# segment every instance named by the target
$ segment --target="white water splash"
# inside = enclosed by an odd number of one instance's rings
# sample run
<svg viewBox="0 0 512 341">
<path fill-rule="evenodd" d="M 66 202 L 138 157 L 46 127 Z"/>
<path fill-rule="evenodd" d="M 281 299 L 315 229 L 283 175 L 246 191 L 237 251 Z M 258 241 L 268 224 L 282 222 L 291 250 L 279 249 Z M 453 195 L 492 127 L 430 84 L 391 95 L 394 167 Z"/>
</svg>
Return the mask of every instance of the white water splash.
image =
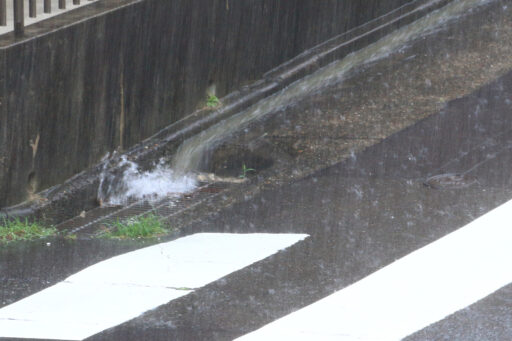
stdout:
<svg viewBox="0 0 512 341">
<path fill-rule="evenodd" d="M 141 200 L 154 201 L 165 197 L 174 196 L 193 191 L 197 185 L 196 176 L 190 174 L 182 175 L 177 175 L 162 159 L 153 170 L 145 171 L 141 171 L 136 163 L 128 160 L 123 155 L 115 171 L 106 169 L 102 174 L 98 194 L 98 198 L 103 205 L 124 205 L 131 201 Z"/>
</svg>

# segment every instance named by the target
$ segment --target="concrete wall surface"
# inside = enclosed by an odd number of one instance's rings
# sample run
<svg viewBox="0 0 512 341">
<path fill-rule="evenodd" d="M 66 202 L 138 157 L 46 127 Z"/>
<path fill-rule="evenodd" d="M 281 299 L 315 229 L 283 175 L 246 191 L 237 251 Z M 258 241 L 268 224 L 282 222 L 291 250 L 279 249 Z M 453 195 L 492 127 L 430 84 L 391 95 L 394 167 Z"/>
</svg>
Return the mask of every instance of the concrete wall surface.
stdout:
<svg viewBox="0 0 512 341">
<path fill-rule="evenodd" d="M 115 0 L 102 0 L 95 3 L 27 27 L 24 37 L 16 37 L 11 33 L 0 36 L 0 207 L 14 204 L 31 198 L 32 194 L 57 184 L 95 164 L 108 152 L 129 147 L 204 105 L 207 88 L 214 83 L 217 96 L 221 97 L 313 46 L 401 6 L 411 0 Z"/>
</svg>

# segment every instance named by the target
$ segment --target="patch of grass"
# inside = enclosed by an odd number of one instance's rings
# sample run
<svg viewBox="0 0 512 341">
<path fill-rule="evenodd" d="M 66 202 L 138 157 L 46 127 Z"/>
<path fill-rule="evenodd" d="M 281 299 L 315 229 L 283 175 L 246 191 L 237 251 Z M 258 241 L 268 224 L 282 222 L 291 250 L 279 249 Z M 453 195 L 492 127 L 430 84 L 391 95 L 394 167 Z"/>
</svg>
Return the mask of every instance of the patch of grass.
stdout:
<svg viewBox="0 0 512 341">
<path fill-rule="evenodd" d="M 212 108 L 218 106 L 220 104 L 220 100 L 214 95 L 209 95 L 207 98 L 206 106 Z"/>
<path fill-rule="evenodd" d="M 257 171 L 255 169 L 246 167 L 246 166 L 244 163 L 242 166 L 242 172 L 239 176 L 239 178 L 244 179 L 246 178 L 249 172 L 253 172 Z"/>
<path fill-rule="evenodd" d="M 30 222 L 26 219 L 23 221 L 18 218 L 14 220 L 10 220 L 4 219 L 0 221 L 0 243 L 4 243 L 14 241 L 32 240 L 56 235 L 57 231 L 55 227 L 46 227 L 36 222 Z"/>
<path fill-rule="evenodd" d="M 109 226 L 111 229 L 102 234 L 102 237 L 121 239 L 130 239 L 153 238 L 167 234 L 169 231 L 156 215 L 149 215 L 138 217 L 121 221 L 119 220 Z"/>
<path fill-rule="evenodd" d="M 78 236 L 75 234 L 70 234 L 68 235 L 67 235 L 63 238 L 70 240 L 77 240 Z"/>
</svg>

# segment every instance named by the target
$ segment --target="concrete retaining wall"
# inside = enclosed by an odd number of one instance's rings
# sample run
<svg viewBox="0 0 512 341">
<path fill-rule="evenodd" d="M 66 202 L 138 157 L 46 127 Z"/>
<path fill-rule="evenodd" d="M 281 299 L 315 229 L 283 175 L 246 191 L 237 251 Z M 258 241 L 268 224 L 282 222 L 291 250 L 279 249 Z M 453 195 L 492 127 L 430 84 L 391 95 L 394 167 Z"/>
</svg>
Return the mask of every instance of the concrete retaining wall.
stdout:
<svg viewBox="0 0 512 341">
<path fill-rule="evenodd" d="M 25 38 L 16 38 L 11 34 L 0 36 L 0 207 L 14 204 L 29 198 L 31 194 L 59 183 L 99 161 L 108 151 L 127 148 L 192 112 L 204 104 L 207 88 L 214 83 L 219 98 L 251 80 L 259 79 L 262 74 L 322 41 L 362 24 L 410 1 L 406 0 L 165 0 L 103 0 L 97 3 L 26 28 Z"/>
</svg>

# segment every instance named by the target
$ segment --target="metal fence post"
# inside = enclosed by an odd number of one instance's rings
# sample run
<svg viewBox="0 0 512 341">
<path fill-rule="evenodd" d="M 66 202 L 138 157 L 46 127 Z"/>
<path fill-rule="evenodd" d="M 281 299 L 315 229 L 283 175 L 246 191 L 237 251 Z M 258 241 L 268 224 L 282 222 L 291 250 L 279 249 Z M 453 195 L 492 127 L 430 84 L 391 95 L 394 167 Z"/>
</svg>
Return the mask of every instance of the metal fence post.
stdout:
<svg viewBox="0 0 512 341">
<path fill-rule="evenodd" d="M 44 0 L 44 13 L 51 13 L 51 0 Z"/>
<path fill-rule="evenodd" d="M 29 0 L 29 17 L 34 18 L 37 16 L 36 4 L 36 0 Z"/>
<path fill-rule="evenodd" d="M 24 31 L 24 11 L 23 0 L 13 0 L 13 4 L 14 26 L 14 31 L 15 35 L 20 36 L 18 35 L 23 35 Z"/>
<path fill-rule="evenodd" d="M 6 20 L 7 15 L 6 17 L 7 12 L 6 7 L 6 0 L 0 0 L 0 26 L 6 26 L 7 23 Z"/>
</svg>

